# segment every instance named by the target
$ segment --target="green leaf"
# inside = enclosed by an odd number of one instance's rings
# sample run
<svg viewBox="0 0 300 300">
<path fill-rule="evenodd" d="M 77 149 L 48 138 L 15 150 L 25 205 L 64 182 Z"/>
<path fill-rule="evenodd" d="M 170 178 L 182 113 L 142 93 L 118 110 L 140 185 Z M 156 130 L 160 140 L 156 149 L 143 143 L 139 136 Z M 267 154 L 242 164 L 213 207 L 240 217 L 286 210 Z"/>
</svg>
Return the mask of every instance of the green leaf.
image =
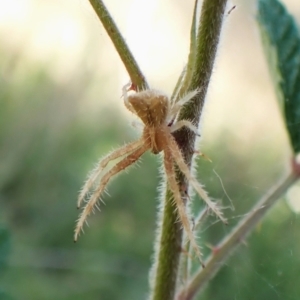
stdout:
<svg viewBox="0 0 300 300">
<path fill-rule="evenodd" d="M 298 29 L 293 17 L 289 14 L 284 6 L 277 0 L 258 0 L 258 14 L 257 18 L 259 23 L 266 52 L 272 74 L 275 81 L 277 93 L 282 101 L 283 109 L 287 128 L 293 149 L 295 153 L 300 152 L 300 37 Z"/>
</svg>

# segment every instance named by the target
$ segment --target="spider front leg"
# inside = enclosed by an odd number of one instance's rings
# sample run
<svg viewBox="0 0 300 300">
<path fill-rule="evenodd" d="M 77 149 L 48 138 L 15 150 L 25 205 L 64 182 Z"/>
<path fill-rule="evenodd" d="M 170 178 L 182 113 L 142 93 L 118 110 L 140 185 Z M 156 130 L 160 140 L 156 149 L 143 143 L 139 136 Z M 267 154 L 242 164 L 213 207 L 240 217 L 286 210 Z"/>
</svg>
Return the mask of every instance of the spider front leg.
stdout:
<svg viewBox="0 0 300 300">
<path fill-rule="evenodd" d="M 200 89 L 196 89 L 196 90 L 188 92 L 185 96 L 175 103 L 174 104 L 171 109 L 168 117 L 172 119 L 173 117 L 174 119 L 182 107 L 183 106 L 197 95 L 200 91 Z"/>
<path fill-rule="evenodd" d="M 106 156 L 100 160 L 100 161 L 94 169 L 89 175 L 84 185 L 81 190 L 78 198 L 77 207 L 79 208 L 83 200 L 88 192 L 91 188 L 98 177 L 102 171 L 107 165 L 109 162 L 133 151 L 139 147 L 143 144 L 143 142 L 140 138 L 139 140 L 133 142 L 125 145 L 122 147 L 110 153 Z"/>
<path fill-rule="evenodd" d="M 201 253 L 199 247 L 196 242 L 194 235 L 192 231 L 184 202 L 182 198 L 178 184 L 176 180 L 176 176 L 174 168 L 174 163 L 171 151 L 170 151 L 167 146 L 164 150 L 164 162 L 167 181 L 173 194 L 180 221 L 181 221 L 183 228 L 186 232 L 187 235 L 196 254 L 199 258 L 203 266 L 201 258 Z"/>
<path fill-rule="evenodd" d="M 130 103 L 129 104 L 128 97 L 128 91 L 131 90 L 132 84 L 130 81 L 129 83 L 125 85 L 122 89 L 122 95 L 124 98 L 124 104 L 127 109 L 133 113 L 136 114 L 136 112 Z"/>
<path fill-rule="evenodd" d="M 212 201 L 205 190 L 203 189 L 201 185 L 197 180 L 191 173 L 188 167 L 185 162 L 180 150 L 175 140 L 171 134 L 169 132 L 167 140 L 168 146 L 172 154 L 172 156 L 179 168 L 191 184 L 195 190 L 199 195 L 206 203 L 211 210 L 217 215 L 224 224 L 227 224 L 227 220 L 224 217 L 221 211 L 215 202 Z"/>
<path fill-rule="evenodd" d="M 180 120 L 171 126 L 170 129 L 171 133 L 176 131 L 183 127 L 186 127 L 196 134 L 198 136 L 200 136 L 200 132 L 199 134 L 197 127 L 190 122 L 191 121 L 185 120 Z"/>
<path fill-rule="evenodd" d="M 105 188 L 112 177 L 131 165 L 137 161 L 143 153 L 149 149 L 149 146 L 144 144 L 143 146 L 137 149 L 133 152 L 124 158 L 114 166 L 111 170 L 106 173 L 100 181 L 99 185 L 87 203 L 82 212 L 77 222 L 75 230 L 74 241 L 76 242 L 79 234 L 88 216 L 92 211 Z"/>
</svg>

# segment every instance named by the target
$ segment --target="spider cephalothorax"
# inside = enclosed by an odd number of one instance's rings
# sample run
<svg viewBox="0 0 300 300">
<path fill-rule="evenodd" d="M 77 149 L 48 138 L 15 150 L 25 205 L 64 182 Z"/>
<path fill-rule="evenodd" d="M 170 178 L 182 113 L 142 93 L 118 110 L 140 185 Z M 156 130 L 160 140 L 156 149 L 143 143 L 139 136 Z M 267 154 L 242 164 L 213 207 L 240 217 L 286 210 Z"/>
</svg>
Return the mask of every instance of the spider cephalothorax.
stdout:
<svg viewBox="0 0 300 300">
<path fill-rule="evenodd" d="M 148 150 L 155 154 L 163 152 L 163 159 L 168 186 L 173 193 L 174 200 L 180 221 L 197 255 L 200 256 L 200 251 L 195 240 L 187 213 L 182 195 L 182 190 L 179 186 L 176 180 L 174 164 L 176 164 L 187 180 L 215 214 L 219 216 L 222 221 L 226 222 L 219 209 L 215 203 L 211 201 L 207 194 L 201 185 L 191 173 L 173 136 L 172 133 L 185 126 L 198 135 L 197 128 L 190 121 L 186 120 L 174 121 L 181 107 L 197 95 L 198 90 L 190 92 L 178 102 L 171 104 L 168 97 L 161 92 L 151 89 L 146 90 L 129 95 L 127 94 L 129 85 L 123 88 L 124 103 L 128 110 L 129 110 L 140 118 L 144 125 L 143 132 L 141 138 L 135 141 L 117 149 L 100 160 L 96 167 L 89 176 L 80 193 L 78 201 L 78 208 L 87 194 L 94 185 L 100 174 L 110 161 L 122 158 L 111 169 L 104 174 L 99 183 L 94 189 L 83 210 L 78 220 L 75 230 L 75 242 L 88 216 L 93 210 L 111 178 L 134 163 Z"/>
</svg>

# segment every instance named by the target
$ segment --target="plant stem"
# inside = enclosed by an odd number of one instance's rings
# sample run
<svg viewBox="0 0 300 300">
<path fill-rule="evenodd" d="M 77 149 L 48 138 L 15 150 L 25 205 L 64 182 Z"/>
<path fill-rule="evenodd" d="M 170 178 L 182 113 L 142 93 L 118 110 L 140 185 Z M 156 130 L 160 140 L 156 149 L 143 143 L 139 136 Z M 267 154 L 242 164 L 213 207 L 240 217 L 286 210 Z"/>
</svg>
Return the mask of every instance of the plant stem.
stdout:
<svg viewBox="0 0 300 300">
<path fill-rule="evenodd" d="M 187 91 L 191 82 L 191 78 L 192 78 L 195 66 L 195 62 L 197 47 L 197 18 L 198 0 L 195 0 L 193 15 L 191 28 L 190 33 L 190 46 L 188 60 L 187 66 L 185 68 L 184 76 L 181 81 L 181 85 L 176 90 L 176 85 L 175 88 L 176 94 L 172 93 L 176 95 L 175 102 L 181 98 Z M 173 96 L 172 99 L 174 98 Z"/>
<path fill-rule="evenodd" d="M 105 6 L 102 0 L 88 0 L 91 4 L 103 25 L 105 29 L 113 43 L 127 71 L 130 77 L 132 83 L 136 88 L 137 90 L 141 90 L 149 88 L 146 80 L 137 63 L 125 41 L 120 32 L 113 19 Z"/>
<path fill-rule="evenodd" d="M 193 77 L 191 77 L 190 90 L 200 87 L 202 88 L 198 96 L 187 104 L 179 115 L 179 119 L 186 119 L 193 120 L 195 124 L 198 124 L 214 62 L 227 0 L 204 0 L 202 7 L 198 31 L 196 47 L 196 54 Z M 153 278 L 151 300 L 173 300 L 175 295 L 180 256 L 182 249 L 182 227 L 178 220 L 178 215 L 175 209 L 173 197 L 172 193 L 167 189 L 163 202 L 162 208 L 160 212 L 161 220 L 158 226 L 158 234 L 154 266 L 152 272 Z M 185 130 L 181 130 L 173 134 L 181 150 L 187 164 L 191 167 L 195 143 L 195 135 Z M 177 181 L 180 186 L 187 186 L 186 179 L 181 173 L 177 172 Z"/>
<path fill-rule="evenodd" d="M 240 221 L 228 236 L 215 247 L 216 251 L 212 254 L 210 256 L 205 263 L 206 267 L 197 272 L 186 287 L 178 294 L 177 300 L 191 300 L 222 266 L 222 262 L 224 262 L 238 245 L 240 245 L 255 226 L 278 200 L 285 194 L 287 190 L 299 177 L 294 171 L 283 177 L 276 186 L 273 187 L 254 207 L 251 212 Z"/>
</svg>

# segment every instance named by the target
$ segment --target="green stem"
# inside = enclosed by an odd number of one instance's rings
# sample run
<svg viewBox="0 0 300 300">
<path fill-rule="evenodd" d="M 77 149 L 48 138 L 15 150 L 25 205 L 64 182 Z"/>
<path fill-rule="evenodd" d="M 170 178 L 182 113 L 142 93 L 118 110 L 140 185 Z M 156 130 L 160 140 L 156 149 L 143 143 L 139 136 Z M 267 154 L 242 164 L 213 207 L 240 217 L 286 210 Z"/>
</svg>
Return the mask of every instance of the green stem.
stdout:
<svg viewBox="0 0 300 300">
<path fill-rule="evenodd" d="M 187 66 L 185 66 L 182 71 L 178 79 L 174 88 L 170 100 L 171 98 L 171 103 L 173 103 L 177 101 L 179 97 L 178 98 L 179 93 L 182 89 L 183 84 L 184 80 L 184 79 L 186 75 Z"/>
<path fill-rule="evenodd" d="M 146 80 L 138 65 L 126 43 L 114 21 L 104 4 L 102 0 L 89 0 L 91 4 L 103 25 L 114 45 L 128 73 L 130 77 L 131 81 L 137 90 L 141 90 L 149 88 Z"/>
<path fill-rule="evenodd" d="M 197 18 L 198 0 L 195 0 L 194 9 L 193 13 L 192 24 L 190 32 L 190 47 L 187 66 L 185 67 L 185 71 L 183 80 L 181 82 L 180 88 L 177 88 L 178 90 L 176 94 L 175 102 L 181 98 L 187 91 L 189 87 L 194 70 L 195 66 L 195 61 L 197 49 Z"/>
<path fill-rule="evenodd" d="M 189 119 L 198 124 L 214 62 L 227 0 L 204 0 L 202 7 L 198 31 L 194 72 L 191 78 L 190 90 L 202 87 L 201 91 L 197 97 L 186 105 L 180 114 L 179 119 Z M 158 226 L 158 235 L 154 266 L 152 272 L 152 293 L 150 299 L 155 300 L 173 300 L 175 295 L 180 256 L 182 248 L 182 228 L 178 221 L 178 216 L 174 206 L 173 195 L 168 189 L 163 200 L 162 210 L 160 213 L 162 220 Z M 181 150 L 187 164 L 191 167 L 195 143 L 195 136 L 184 129 L 173 134 Z M 177 172 L 177 179 L 179 186 L 188 186 L 185 178 L 181 173 Z"/>
<path fill-rule="evenodd" d="M 243 242 L 246 237 L 257 224 L 276 202 L 279 199 L 284 195 L 289 187 L 296 182 L 300 175 L 294 172 L 287 175 L 260 200 L 254 207 L 249 214 L 245 216 L 245 218 L 240 221 L 228 236 L 215 247 L 216 251 L 207 259 L 205 268 L 196 273 L 187 286 L 178 295 L 177 300 L 192 300 L 195 296 L 222 266 L 224 261 L 232 254 L 234 249 Z"/>
<path fill-rule="evenodd" d="M 158 247 L 155 254 L 155 264 L 152 271 L 152 294 L 150 299 L 157 300 L 170 300 L 174 299 L 180 255 L 181 251 L 182 237 L 182 226 L 180 222 L 178 222 L 178 216 L 175 210 L 174 202 L 172 192 L 167 188 L 164 204 L 160 213 L 161 224 L 158 224 L 158 237 L 157 241 Z"/>
<path fill-rule="evenodd" d="M 189 87 L 187 91 L 192 91 L 196 89 L 201 89 L 196 98 L 183 108 L 180 114 L 180 119 L 188 119 L 193 121 L 197 125 L 199 121 L 204 103 L 210 79 L 212 72 L 218 44 L 220 36 L 222 23 L 225 11 L 227 0 L 219 0 L 209 1 L 207 0 L 203 2 L 200 20 L 200 27 L 197 33 L 196 49 L 195 58 L 194 57 L 195 64 L 192 76 L 189 83 L 186 83 Z"/>
</svg>

